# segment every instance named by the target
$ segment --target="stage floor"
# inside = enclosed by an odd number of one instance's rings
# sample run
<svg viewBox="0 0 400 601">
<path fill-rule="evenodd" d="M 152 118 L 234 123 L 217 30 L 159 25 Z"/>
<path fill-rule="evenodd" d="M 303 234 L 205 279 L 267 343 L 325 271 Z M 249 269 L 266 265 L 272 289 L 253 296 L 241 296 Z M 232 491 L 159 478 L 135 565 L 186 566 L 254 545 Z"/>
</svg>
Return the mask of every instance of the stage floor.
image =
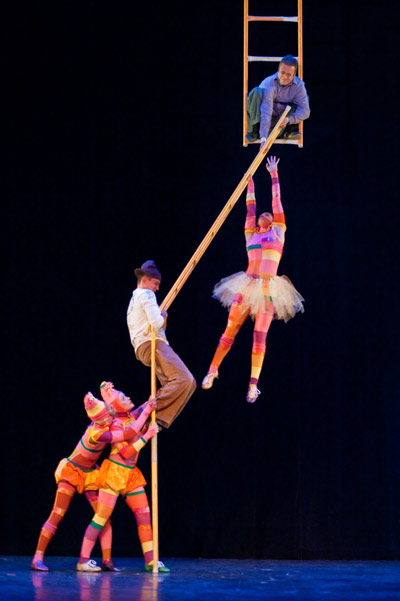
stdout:
<svg viewBox="0 0 400 601">
<path fill-rule="evenodd" d="M 136 558 L 120 558 L 114 562 L 123 570 L 119 573 L 80 573 L 75 570 L 76 558 L 68 557 L 46 557 L 46 563 L 51 571 L 44 573 L 30 570 L 31 557 L 15 556 L 1 556 L 0 561 L 0 597 L 1 601 L 22 600 L 49 601 L 208 601 L 266 600 L 271 601 L 292 599 L 308 601 L 356 601 L 360 600 L 377 601 L 387 600 L 400 601 L 400 561 L 310 561 L 254 560 L 165 559 L 164 563 L 171 569 L 171 574 L 148 574 L 143 571 L 143 560 Z"/>
</svg>

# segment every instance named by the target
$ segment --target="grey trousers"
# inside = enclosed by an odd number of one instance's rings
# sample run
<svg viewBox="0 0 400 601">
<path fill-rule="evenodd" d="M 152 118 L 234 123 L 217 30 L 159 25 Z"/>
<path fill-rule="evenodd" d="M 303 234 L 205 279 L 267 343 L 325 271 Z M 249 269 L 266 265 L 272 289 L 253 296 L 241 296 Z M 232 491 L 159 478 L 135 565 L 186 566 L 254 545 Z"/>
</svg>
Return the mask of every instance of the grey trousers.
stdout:
<svg viewBox="0 0 400 601">
<path fill-rule="evenodd" d="M 263 92 L 261 88 L 256 87 L 252 89 L 248 95 L 247 100 L 247 112 L 249 131 L 251 132 L 253 126 L 260 123 L 261 116 L 260 115 L 260 108 L 263 96 Z"/>
<path fill-rule="evenodd" d="M 261 116 L 260 108 L 263 97 L 263 90 L 258 87 L 252 89 L 248 95 L 247 100 L 248 133 L 252 134 L 253 133 L 259 135 L 259 131 Z M 269 134 L 276 124 L 280 116 L 272 116 Z M 297 105 L 293 103 L 289 103 L 291 107 L 289 115 L 294 113 L 297 107 Z M 288 131 L 292 127 L 294 129 L 298 129 L 297 125 L 294 126 L 287 126 L 281 133 L 279 137 L 282 137 L 284 131 Z"/>
<path fill-rule="evenodd" d="M 156 340 L 155 368 L 157 378 L 161 385 L 156 394 L 157 399 L 156 420 L 159 425 L 168 429 L 178 415 L 179 415 L 194 392 L 197 386 L 195 379 L 178 355 L 174 352 L 171 346 L 162 341 Z M 140 345 L 136 352 L 137 359 L 147 366 L 151 366 L 151 342 L 149 341 Z"/>
</svg>

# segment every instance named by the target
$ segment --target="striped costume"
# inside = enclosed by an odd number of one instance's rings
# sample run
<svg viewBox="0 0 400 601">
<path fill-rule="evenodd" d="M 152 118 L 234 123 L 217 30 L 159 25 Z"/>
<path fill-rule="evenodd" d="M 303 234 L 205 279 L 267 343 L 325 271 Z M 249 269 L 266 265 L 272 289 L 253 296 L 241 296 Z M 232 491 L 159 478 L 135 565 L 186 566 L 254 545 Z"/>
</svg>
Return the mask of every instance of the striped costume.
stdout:
<svg viewBox="0 0 400 601">
<path fill-rule="evenodd" d="M 96 506 L 98 496 L 94 477 L 97 470 L 96 462 L 106 446 L 106 442 L 98 442 L 98 438 L 108 430 L 108 426 L 102 427 L 92 423 L 88 427 L 70 456 L 60 461 L 55 472 L 55 477 L 57 485 L 57 490 L 53 508 L 50 515 L 42 526 L 34 558 L 31 565 L 32 569 L 43 571 L 48 569 L 43 563 L 43 558 L 48 545 L 55 534 L 60 523 L 68 509 L 72 499 L 76 492 L 85 495 L 94 510 Z M 109 560 L 111 556 L 112 532 L 109 522 L 100 540 L 102 551 L 103 561 Z"/>
<path fill-rule="evenodd" d="M 51 540 L 55 534 L 76 492 L 84 494 L 94 511 L 97 507 L 98 495 L 97 474 L 99 470 L 96 464 L 107 443 L 118 442 L 131 439 L 135 433 L 133 429 L 113 428 L 113 432 L 109 431 L 112 419 L 105 407 L 105 402 L 96 399 L 89 392 L 84 399 L 85 407 L 88 417 L 93 420 L 87 428 L 76 446 L 70 455 L 59 462 L 55 472 L 57 487 L 56 495 L 51 513 L 41 529 L 37 546 L 31 565 L 32 569 L 40 571 L 48 571 L 47 566 L 43 563 L 44 555 Z M 109 521 L 101 532 L 100 543 L 102 550 L 103 565 L 111 564 L 112 528 Z"/>
<path fill-rule="evenodd" d="M 153 538 L 150 509 L 145 489 L 146 481 L 136 464 L 139 456 L 139 451 L 154 434 L 145 428 L 144 434 L 135 436 L 130 443 L 122 442 L 112 445 L 109 458 L 104 460 L 98 473 L 97 483 L 99 488 L 99 495 L 97 507 L 92 519 L 85 532 L 81 548 L 79 564 L 83 565 L 90 561 L 91 554 L 97 539 L 108 523 L 119 495 L 123 496 L 126 503 L 135 516 L 137 524 L 138 534 L 146 565 L 151 566 L 153 559 Z M 119 414 L 109 430 L 124 430 L 128 428 L 134 428 L 138 431 L 143 428 L 150 412 L 145 410 L 136 421 L 128 411 Z"/>
<path fill-rule="evenodd" d="M 253 179 L 249 180 L 246 199 L 247 210 L 245 224 L 245 235 L 248 258 L 248 266 L 246 272 L 236 273 L 223 279 L 214 287 L 213 296 L 229 309 L 228 323 L 220 341 L 203 384 L 203 388 L 209 388 L 210 380 L 206 381 L 207 377 L 216 377 L 220 365 L 232 346 L 236 335 L 249 315 L 254 319 L 254 329 L 251 362 L 251 374 L 247 399 L 250 403 L 255 401 L 259 393 L 257 386 L 266 350 L 266 340 L 268 331 L 273 319 L 282 319 L 286 322 L 299 311 L 303 311 L 303 299 L 286 276 L 278 276 L 277 273 L 284 246 L 286 228 L 284 211 L 281 203 L 278 173 L 276 166 L 270 170 L 272 182 L 272 202 L 273 218 L 267 227 L 257 226 L 256 205 Z"/>
</svg>

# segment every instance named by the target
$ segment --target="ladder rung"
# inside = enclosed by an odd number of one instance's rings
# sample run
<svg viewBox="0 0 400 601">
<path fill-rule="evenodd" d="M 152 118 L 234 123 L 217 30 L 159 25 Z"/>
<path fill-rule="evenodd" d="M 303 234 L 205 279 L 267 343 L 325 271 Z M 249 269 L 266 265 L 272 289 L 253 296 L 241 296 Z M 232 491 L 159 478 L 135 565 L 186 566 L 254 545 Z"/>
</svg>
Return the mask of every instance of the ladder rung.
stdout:
<svg viewBox="0 0 400 601">
<path fill-rule="evenodd" d="M 302 147 L 302 140 L 281 139 L 276 139 L 274 143 L 280 144 L 284 144 L 301 145 Z"/>
<path fill-rule="evenodd" d="M 272 143 L 277 144 L 286 144 L 297 145 L 302 147 L 303 145 L 303 141 L 302 139 L 298 140 L 279 138 L 278 138 Z M 249 142 L 245 145 L 250 145 L 259 144 L 261 143 L 260 139 L 259 139 L 252 142 Z"/>
<path fill-rule="evenodd" d="M 261 21 L 290 22 L 298 22 L 298 17 L 296 16 L 291 17 L 279 16 L 274 17 L 262 16 L 254 16 L 248 15 L 248 21 Z"/>
<path fill-rule="evenodd" d="M 256 56 L 248 56 L 248 62 L 280 62 L 283 57 Z"/>
</svg>

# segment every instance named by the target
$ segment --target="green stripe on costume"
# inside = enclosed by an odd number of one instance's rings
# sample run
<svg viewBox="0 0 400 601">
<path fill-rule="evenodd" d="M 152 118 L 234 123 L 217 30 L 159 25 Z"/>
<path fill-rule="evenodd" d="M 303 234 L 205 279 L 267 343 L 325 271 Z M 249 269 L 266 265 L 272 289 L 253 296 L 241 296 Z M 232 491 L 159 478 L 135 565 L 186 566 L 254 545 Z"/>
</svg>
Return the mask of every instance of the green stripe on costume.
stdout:
<svg viewBox="0 0 400 601">
<path fill-rule="evenodd" d="M 101 530 L 103 527 L 92 520 L 90 523 L 90 525 L 94 528 L 98 530 Z"/>
<path fill-rule="evenodd" d="M 81 439 L 80 442 L 85 449 L 86 450 L 90 452 L 97 453 L 99 452 L 99 449 L 91 449 L 85 446 L 84 442 L 83 444 L 83 439 Z"/>
<path fill-rule="evenodd" d="M 69 462 L 77 468 L 81 470 L 82 472 L 87 473 L 93 472 L 96 468 L 91 468 L 87 469 L 83 468 L 71 460 L 72 459 L 67 458 L 68 463 Z"/>
<path fill-rule="evenodd" d="M 132 466 L 128 466 L 124 464 L 119 463 L 109 458 L 109 461 L 115 464 L 128 469 L 135 469 L 136 467 L 136 465 Z"/>
<path fill-rule="evenodd" d="M 142 490 L 137 492 L 126 493 L 125 497 L 130 496 L 138 495 L 141 494 L 145 494 L 145 492 L 146 491 Z"/>
</svg>

